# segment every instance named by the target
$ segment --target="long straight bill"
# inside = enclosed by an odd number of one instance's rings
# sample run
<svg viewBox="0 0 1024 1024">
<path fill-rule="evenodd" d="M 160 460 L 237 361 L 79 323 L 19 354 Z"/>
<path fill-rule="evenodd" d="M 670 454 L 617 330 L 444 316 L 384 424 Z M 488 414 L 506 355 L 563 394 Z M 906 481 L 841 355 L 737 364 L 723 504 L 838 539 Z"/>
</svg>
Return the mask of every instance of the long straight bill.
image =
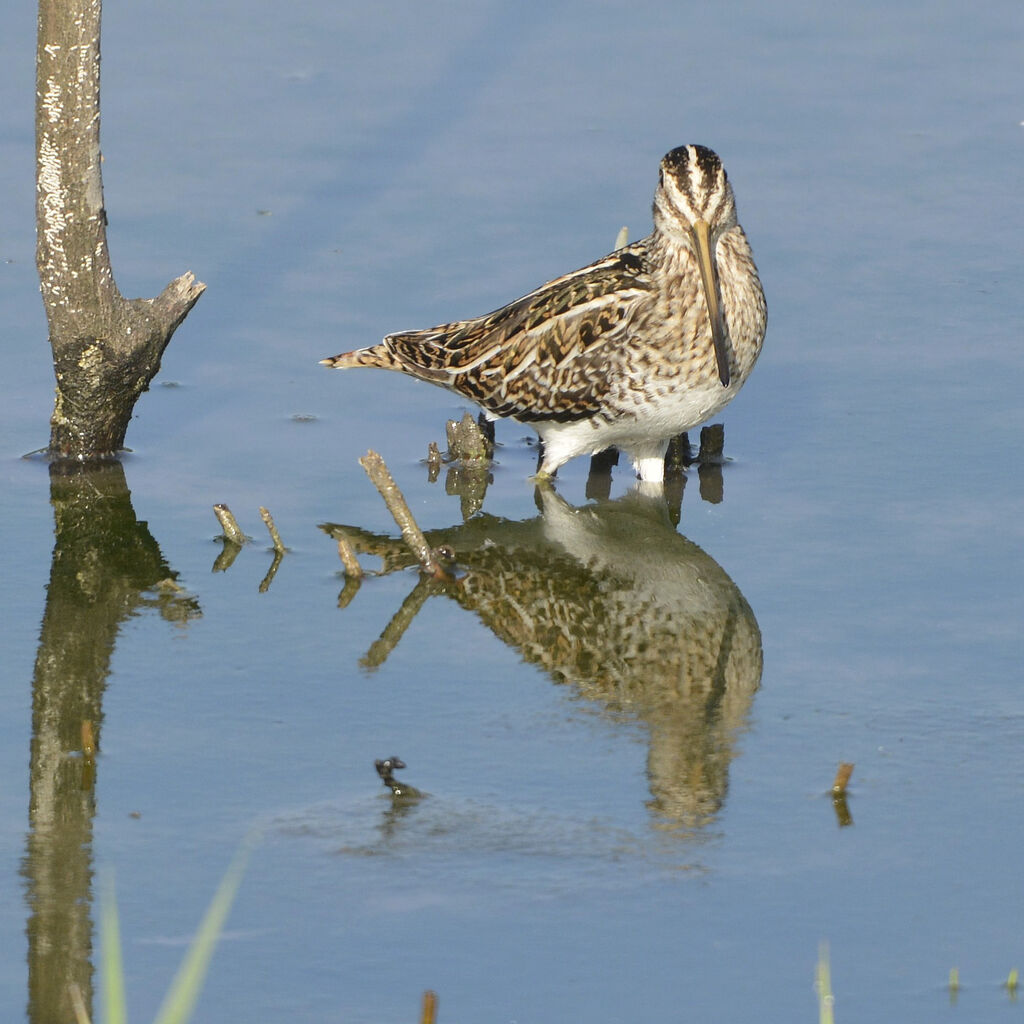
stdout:
<svg viewBox="0 0 1024 1024">
<path fill-rule="evenodd" d="M 728 386 L 730 379 L 728 352 L 726 347 L 724 323 L 718 297 L 718 288 L 717 273 L 710 246 L 710 229 L 706 221 L 699 219 L 693 223 L 693 232 L 696 243 L 697 255 L 710 322 L 714 347 L 720 380 L 723 386 Z"/>
</svg>

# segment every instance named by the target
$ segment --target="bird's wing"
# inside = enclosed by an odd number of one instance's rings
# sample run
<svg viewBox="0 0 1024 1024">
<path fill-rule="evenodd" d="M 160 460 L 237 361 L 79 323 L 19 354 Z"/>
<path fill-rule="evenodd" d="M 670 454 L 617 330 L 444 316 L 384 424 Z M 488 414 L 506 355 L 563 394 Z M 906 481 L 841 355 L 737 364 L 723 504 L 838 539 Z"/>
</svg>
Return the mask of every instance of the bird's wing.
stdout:
<svg viewBox="0 0 1024 1024">
<path fill-rule="evenodd" d="M 496 415 L 528 420 L 581 418 L 595 413 L 607 388 L 608 349 L 627 336 L 637 311 L 650 299 L 653 288 L 645 255 L 646 247 L 643 240 L 619 250 L 589 266 L 548 283 L 493 313 L 473 320 L 447 324 L 428 330 L 390 334 L 383 344 L 407 372 L 462 393 Z"/>
</svg>

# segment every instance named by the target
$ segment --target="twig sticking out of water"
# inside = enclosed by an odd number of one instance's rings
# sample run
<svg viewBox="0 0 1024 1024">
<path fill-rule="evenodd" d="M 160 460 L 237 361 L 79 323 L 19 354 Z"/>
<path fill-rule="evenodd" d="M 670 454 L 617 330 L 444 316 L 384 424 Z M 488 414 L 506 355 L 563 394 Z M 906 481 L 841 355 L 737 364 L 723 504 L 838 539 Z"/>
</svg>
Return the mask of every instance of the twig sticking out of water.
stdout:
<svg viewBox="0 0 1024 1024">
<path fill-rule="evenodd" d="M 838 767 L 831 791 L 833 807 L 840 827 L 847 827 L 853 824 L 853 819 L 847 801 L 847 786 L 854 769 L 854 763 L 841 762 Z"/>
<path fill-rule="evenodd" d="M 449 420 L 446 425 L 449 467 L 445 482 L 446 494 L 459 496 L 463 516 L 465 520 L 472 518 L 482 507 L 487 487 L 492 479 L 490 472 L 494 450 L 494 425 L 482 415 L 477 422 L 467 411 L 461 421 Z"/>
<path fill-rule="evenodd" d="M 493 442 L 489 442 L 482 428 L 467 411 L 461 421 L 450 420 L 446 424 L 446 434 L 450 457 L 470 465 L 488 462 L 493 454 Z"/>
<path fill-rule="evenodd" d="M 421 1024 L 435 1024 L 436 1020 L 438 999 L 436 993 L 431 990 L 426 990 L 423 994 L 421 1018 Z"/>
<path fill-rule="evenodd" d="M 225 504 L 220 503 L 213 505 L 213 510 L 222 528 L 225 539 L 239 546 L 243 545 L 248 539 L 242 531 L 229 507 Z"/>
<path fill-rule="evenodd" d="M 260 515 L 270 534 L 273 544 L 275 552 L 282 555 L 287 550 L 284 546 L 271 514 L 265 507 L 260 506 L 259 511 Z"/>
<path fill-rule="evenodd" d="M 437 442 L 431 441 L 428 445 L 428 453 L 427 460 L 429 480 L 432 484 L 437 479 L 442 465 L 442 456 Z"/>
<path fill-rule="evenodd" d="M 424 572 L 440 579 L 447 578 L 447 574 L 435 557 L 423 534 L 415 520 L 404 497 L 395 482 L 382 457 L 371 449 L 359 462 L 382 497 L 400 530 L 404 540 Z"/>
<path fill-rule="evenodd" d="M 835 796 L 845 796 L 848 783 L 855 767 L 853 763 L 841 762 L 838 767 L 832 788 L 832 794 Z"/>
<path fill-rule="evenodd" d="M 721 464 L 724 460 L 724 424 L 716 423 L 701 428 L 698 461 L 702 464 Z"/>
</svg>

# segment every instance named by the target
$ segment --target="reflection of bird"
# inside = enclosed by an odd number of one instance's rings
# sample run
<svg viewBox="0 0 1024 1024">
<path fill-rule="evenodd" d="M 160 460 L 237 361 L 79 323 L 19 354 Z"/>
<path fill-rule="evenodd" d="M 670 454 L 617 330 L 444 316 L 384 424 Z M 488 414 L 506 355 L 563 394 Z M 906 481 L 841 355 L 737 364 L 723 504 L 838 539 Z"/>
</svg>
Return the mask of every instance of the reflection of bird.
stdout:
<svg viewBox="0 0 1024 1024">
<path fill-rule="evenodd" d="M 727 789 L 736 731 L 743 726 L 762 671 L 761 637 L 754 614 L 733 581 L 709 555 L 670 527 L 663 501 L 634 494 L 619 500 L 581 508 L 570 507 L 549 489 L 542 489 L 544 543 L 510 549 L 495 534 L 495 543 L 465 559 L 473 568 L 453 596 L 465 607 L 473 609 L 498 636 L 518 649 L 525 659 L 543 667 L 555 681 L 571 683 L 584 697 L 636 716 L 649 728 L 648 775 L 653 808 L 664 824 L 689 828 L 704 826 L 715 818 Z"/>
<path fill-rule="evenodd" d="M 718 156 L 700 145 L 675 148 L 663 158 L 654 203 L 654 232 L 581 270 L 562 276 L 489 315 L 430 329 L 389 334 L 381 344 L 322 360 L 325 365 L 342 368 L 364 366 L 398 370 L 457 392 L 480 404 L 492 417 L 508 417 L 534 426 L 545 445 L 540 475 L 551 475 L 570 458 L 616 446 L 629 453 L 642 479 L 661 482 L 668 439 L 701 423 L 723 407 L 742 386 L 759 355 L 766 327 L 765 300 L 747 239 L 737 221 L 733 192 Z"/>
<path fill-rule="evenodd" d="M 451 544 L 466 574 L 455 584 L 444 585 L 442 591 L 477 616 L 494 634 L 559 683 L 569 684 L 583 697 L 615 712 L 624 712 L 644 723 L 649 731 L 648 775 L 653 808 L 663 824 L 693 828 L 712 821 L 725 797 L 736 732 L 743 727 L 762 674 L 761 636 L 754 614 L 734 582 L 711 557 L 672 528 L 664 500 L 637 493 L 577 509 L 567 504 L 550 488 L 538 488 L 543 516 L 517 524 L 481 514 L 460 527 L 427 533 L 428 544 Z M 343 527 L 330 528 L 343 531 L 358 548 L 384 556 L 386 569 L 410 561 L 402 544 Z M 388 649 L 397 641 L 388 627 Z M 427 579 L 420 587 L 440 586 Z"/>
</svg>

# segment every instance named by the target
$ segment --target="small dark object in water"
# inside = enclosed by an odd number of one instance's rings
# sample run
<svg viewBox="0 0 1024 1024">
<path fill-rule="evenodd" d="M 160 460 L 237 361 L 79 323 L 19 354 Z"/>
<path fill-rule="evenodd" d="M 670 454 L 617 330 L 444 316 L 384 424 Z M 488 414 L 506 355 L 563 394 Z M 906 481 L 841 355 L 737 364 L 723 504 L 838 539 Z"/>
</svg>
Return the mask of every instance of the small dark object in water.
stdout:
<svg viewBox="0 0 1024 1024">
<path fill-rule="evenodd" d="M 847 802 L 847 786 L 854 769 L 854 763 L 840 762 L 831 791 L 833 804 L 839 826 L 848 827 L 854 823 Z"/>
<path fill-rule="evenodd" d="M 417 799 L 422 795 L 417 789 L 394 778 L 393 771 L 407 768 L 403 761 L 395 755 L 387 759 L 375 761 L 375 768 L 384 785 L 390 789 L 394 798 Z"/>
<path fill-rule="evenodd" d="M 437 480 L 442 464 L 442 457 L 437 443 L 432 441 L 428 445 L 428 452 L 427 461 L 429 476 L 429 482 L 433 483 Z"/>
<path fill-rule="evenodd" d="M 375 767 L 378 774 L 386 785 L 390 787 L 394 783 L 393 774 L 393 770 L 399 770 L 404 769 L 408 766 L 399 757 L 395 756 L 390 758 L 375 761 Z"/>
<path fill-rule="evenodd" d="M 432 554 L 437 561 L 444 569 L 450 573 L 456 565 L 456 553 L 454 549 L 451 545 L 444 544 L 432 549 Z"/>
<path fill-rule="evenodd" d="M 698 461 L 703 464 L 720 464 L 724 462 L 724 426 L 720 423 L 702 427 L 700 433 L 700 444 L 698 456 Z"/>
</svg>

